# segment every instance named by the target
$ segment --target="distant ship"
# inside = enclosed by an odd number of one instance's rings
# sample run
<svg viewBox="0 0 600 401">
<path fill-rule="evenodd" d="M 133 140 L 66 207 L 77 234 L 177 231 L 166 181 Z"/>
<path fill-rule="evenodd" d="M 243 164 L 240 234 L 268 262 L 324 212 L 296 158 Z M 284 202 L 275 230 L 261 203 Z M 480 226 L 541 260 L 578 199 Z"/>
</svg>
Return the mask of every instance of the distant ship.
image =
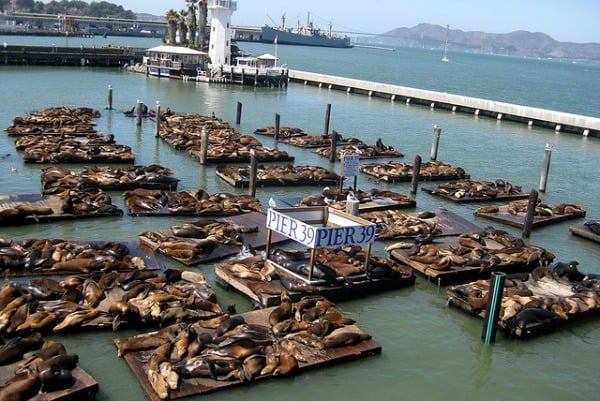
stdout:
<svg viewBox="0 0 600 401">
<path fill-rule="evenodd" d="M 306 26 L 294 28 L 285 28 L 285 14 L 282 18 L 282 26 L 276 28 L 266 25 L 261 28 L 261 42 L 294 45 L 343 48 L 350 48 L 352 45 L 349 37 L 332 34 L 330 28 L 329 32 L 323 32 L 319 29 L 315 28 L 308 17 Z"/>
</svg>

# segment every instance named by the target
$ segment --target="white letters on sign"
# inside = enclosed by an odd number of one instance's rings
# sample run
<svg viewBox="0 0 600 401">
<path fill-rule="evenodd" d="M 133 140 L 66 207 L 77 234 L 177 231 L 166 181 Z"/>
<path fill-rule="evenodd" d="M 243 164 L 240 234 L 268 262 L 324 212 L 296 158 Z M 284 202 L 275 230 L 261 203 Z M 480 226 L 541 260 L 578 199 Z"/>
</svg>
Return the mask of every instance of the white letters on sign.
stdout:
<svg viewBox="0 0 600 401">
<path fill-rule="evenodd" d="M 315 227 L 269 208 L 267 216 L 266 227 L 306 246 L 313 248 L 336 247 L 355 244 L 360 245 L 371 243 L 375 241 L 375 224 L 343 226 L 337 227 Z"/>
</svg>

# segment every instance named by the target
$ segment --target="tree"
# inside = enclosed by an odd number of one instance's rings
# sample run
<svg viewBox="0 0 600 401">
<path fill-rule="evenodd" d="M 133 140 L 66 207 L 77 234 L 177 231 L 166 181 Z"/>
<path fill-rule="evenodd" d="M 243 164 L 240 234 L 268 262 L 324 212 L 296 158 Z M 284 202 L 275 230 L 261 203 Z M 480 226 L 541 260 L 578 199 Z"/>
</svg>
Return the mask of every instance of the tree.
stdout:
<svg viewBox="0 0 600 401">
<path fill-rule="evenodd" d="M 0 11 L 9 11 L 11 8 L 11 0 L 0 0 Z"/>
<path fill-rule="evenodd" d="M 186 0 L 186 3 L 188 3 L 188 17 L 187 21 L 188 27 L 188 33 L 189 37 L 188 39 L 189 45 L 193 46 L 197 46 L 196 37 L 197 29 L 196 4 L 197 0 Z"/>
<path fill-rule="evenodd" d="M 178 14 L 175 10 L 171 9 L 166 12 L 165 17 L 167 21 L 167 28 L 168 32 L 167 43 L 174 45 L 176 44 L 177 24 L 178 18 Z"/>
<path fill-rule="evenodd" d="M 187 38 L 188 27 L 187 24 L 187 11 L 185 10 L 181 10 L 178 15 L 177 25 L 178 27 L 179 42 L 183 44 L 187 44 L 188 39 Z"/>
<path fill-rule="evenodd" d="M 199 44 L 201 50 L 208 50 L 208 41 L 206 29 L 208 24 L 207 23 L 208 14 L 207 1 L 205 0 L 199 0 L 199 22 L 198 26 L 199 36 Z"/>
<path fill-rule="evenodd" d="M 18 10 L 26 12 L 30 12 L 34 9 L 35 1 L 33 0 L 16 0 L 15 3 L 15 8 Z"/>
</svg>

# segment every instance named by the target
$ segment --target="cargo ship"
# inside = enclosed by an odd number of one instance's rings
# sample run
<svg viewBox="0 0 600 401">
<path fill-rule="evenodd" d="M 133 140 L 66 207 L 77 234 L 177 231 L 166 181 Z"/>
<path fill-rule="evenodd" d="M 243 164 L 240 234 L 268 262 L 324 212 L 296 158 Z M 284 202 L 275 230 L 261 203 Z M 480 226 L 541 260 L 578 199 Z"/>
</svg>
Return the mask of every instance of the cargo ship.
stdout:
<svg viewBox="0 0 600 401">
<path fill-rule="evenodd" d="M 282 25 L 279 27 L 273 27 L 266 25 L 261 28 L 261 41 L 267 43 L 271 43 L 291 45 L 297 45 L 340 48 L 349 48 L 352 46 L 349 36 L 336 35 L 331 32 L 331 26 L 329 32 L 324 32 L 314 26 L 308 16 L 306 26 L 299 26 L 295 28 L 285 28 L 285 14 L 282 18 Z"/>
</svg>

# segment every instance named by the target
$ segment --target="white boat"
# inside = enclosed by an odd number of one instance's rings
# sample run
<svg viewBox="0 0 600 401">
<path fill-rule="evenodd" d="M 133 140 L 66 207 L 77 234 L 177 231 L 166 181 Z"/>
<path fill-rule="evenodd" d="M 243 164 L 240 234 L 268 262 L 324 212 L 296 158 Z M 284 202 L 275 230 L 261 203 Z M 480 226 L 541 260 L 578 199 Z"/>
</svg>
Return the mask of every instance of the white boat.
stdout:
<svg viewBox="0 0 600 401">
<path fill-rule="evenodd" d="M 444 57 L 440 60 L 443 62 L 449 62 L 449 58 L 447 56 L 447 47 L 448 39 L 449 25 L 447 25 L 446 30 L 445 40 L 444 45 Z"/>
</svg>

